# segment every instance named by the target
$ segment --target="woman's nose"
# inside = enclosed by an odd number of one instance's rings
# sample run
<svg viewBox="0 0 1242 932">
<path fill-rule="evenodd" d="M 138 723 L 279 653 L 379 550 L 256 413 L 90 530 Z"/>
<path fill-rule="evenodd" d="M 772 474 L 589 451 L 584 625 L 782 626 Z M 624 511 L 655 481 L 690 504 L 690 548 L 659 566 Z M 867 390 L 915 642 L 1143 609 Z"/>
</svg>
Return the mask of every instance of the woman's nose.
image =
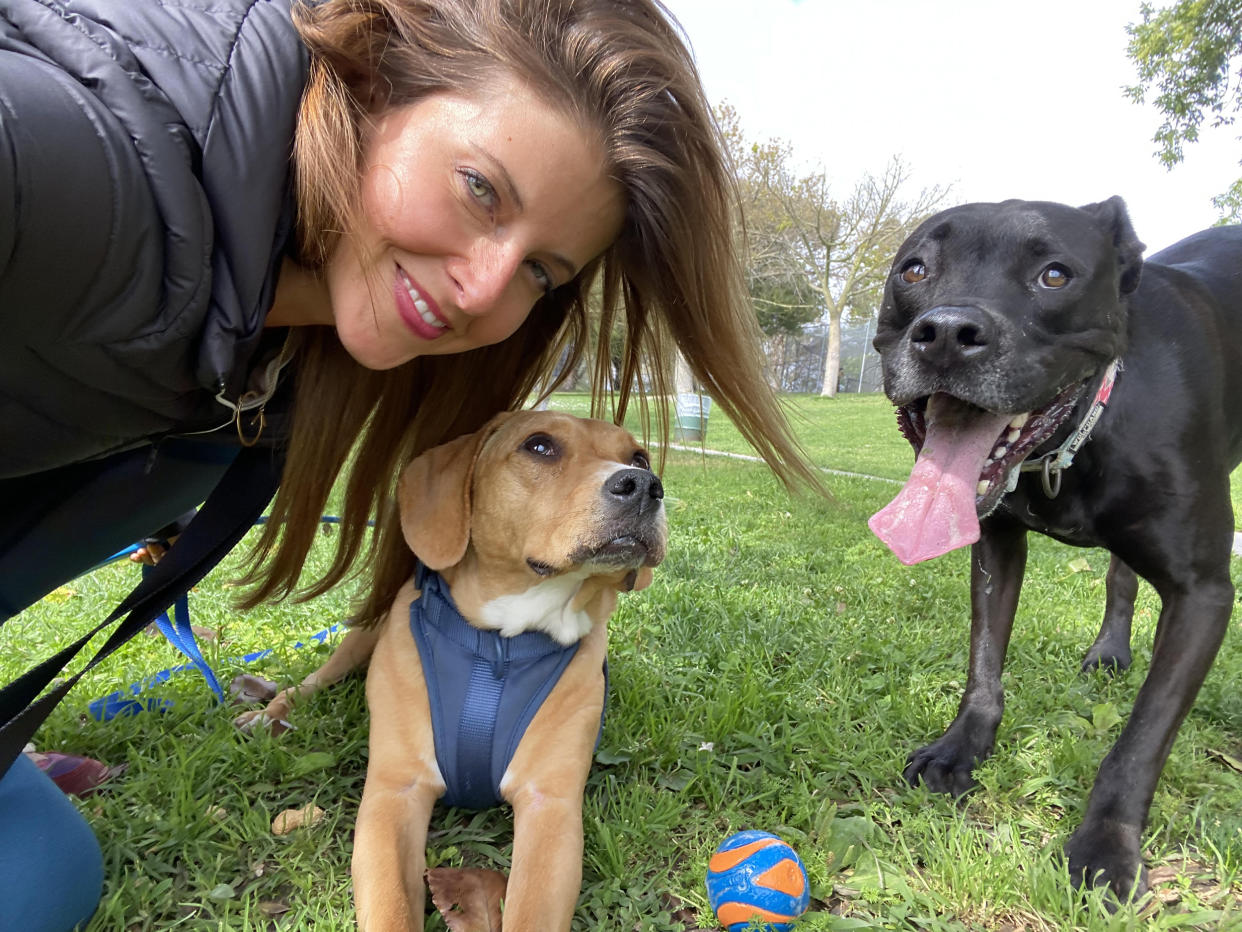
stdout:
<svg viewBox="0 0 1242 932">
<path fill-rule="evenodd" d="M 472 315 L 486 314 L 497 307 L 510 287 L 521 266 L 521 257 L 511 245 L 492 242 L 483 242 L 470 252 L 452 273 L 458 285 L 458 305 L 463 312 Z"/>
</svg>

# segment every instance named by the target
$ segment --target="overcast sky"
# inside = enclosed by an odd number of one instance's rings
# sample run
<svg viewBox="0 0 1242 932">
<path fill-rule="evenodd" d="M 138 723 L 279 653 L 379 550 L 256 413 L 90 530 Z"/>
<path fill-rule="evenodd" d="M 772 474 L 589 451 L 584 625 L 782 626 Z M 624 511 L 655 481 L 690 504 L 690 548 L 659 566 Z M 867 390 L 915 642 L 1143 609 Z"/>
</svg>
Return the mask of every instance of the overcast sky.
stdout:
<svg viewBox="0 0 1242 932">
<path fill-rule="evenodd" d="M 1160 121 L 1153 108 L 1132 103 L 1121 89 L 1137 79 L 1126 53 L 1126 23 L 1139 21 L 1139 0 L 1043 0 L 1037 3 L 981 0 L 665 0 L 688 34 L 712 104 L 731 103 L 750 139 L 787 139 L 800 161 L 825 167 L 842 197 L 866 170 L 879 174 L 890 157 L 899 153 L 913 171 L 912 186 L 951 185 L 954 201 L 1000 200 L 1015 197 L 1081 204 L 1120 194 L 1127 202 L 1135 228 L 1150 253 L 1212 223 L 1217 218 L 1210 199 L 1242 174 L 1240 129 L 1206 132 L 1204 141 L 1186 150 L 1186 161 L 1169 172 L 1154 158 L 1151 138 Z"/>
</svg>

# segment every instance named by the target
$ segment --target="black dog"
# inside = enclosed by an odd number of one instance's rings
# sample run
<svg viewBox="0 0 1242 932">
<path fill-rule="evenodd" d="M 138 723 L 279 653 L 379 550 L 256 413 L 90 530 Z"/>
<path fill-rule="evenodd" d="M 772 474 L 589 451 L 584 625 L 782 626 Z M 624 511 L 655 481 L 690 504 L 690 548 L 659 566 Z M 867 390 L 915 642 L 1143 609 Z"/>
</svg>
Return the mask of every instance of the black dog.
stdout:
<svg viewBox="0 0 1242 932">
<path fill-rule="evenodd" d="M 1130 624 L 1138 575 L 1152 583 L 1162 602 L 1149 671 L 1124 730 L 1099 770 L 1082 822 L 1065 845 L 1074 881 L 1109 884 L 1120 898 L 1147 890 L 1139 848 L 1154 790 L 1180 724 L 1191 706 L 1225 634 L 1235 598 L 1229 568 L 1233 526 L 1229 477 L 1242 452 L 1242 227 L 1214 228 L 1191 236 L 1146 261 L 1120 197 L 1078 209 L 1054 203 L 1012 201 L 954 207 L 924 222 L 899 249 L 887 282 L 874 344 L 882 356 L 886 394 L 898 407 L 898 422 L 920 456 L 905 489 L 870 525 L 904 562 L 914 563 L 971 542 L 972 619 L 969 676 L 956 718 L 941 738 L 911 755 L 903 775 L 936 791 L 963 794 L 973 783 L 971 768 L 991 753 L 1003 706 L 1001 673 L 1024 573 L 1029 529 L 1073 545 L 1104 547 L 1111 552 L 1103 627 L 1082 666 L 1129 665 Z"/>
</svg>

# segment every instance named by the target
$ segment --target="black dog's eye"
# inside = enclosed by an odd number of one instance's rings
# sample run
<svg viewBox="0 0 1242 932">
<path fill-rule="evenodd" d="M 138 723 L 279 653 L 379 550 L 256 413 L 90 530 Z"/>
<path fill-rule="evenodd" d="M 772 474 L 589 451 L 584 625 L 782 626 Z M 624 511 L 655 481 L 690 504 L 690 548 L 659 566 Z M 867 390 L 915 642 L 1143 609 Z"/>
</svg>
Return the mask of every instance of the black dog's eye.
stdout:
<svg viewBox="0 0 1242 932">
<path fill-rule="evenodd" d="M 559 455 L 559 451 L 554 440 L 545 434 L 534 434 L 523 442 L 522 449 L 537 456 L 553 458 Z"/>
<path fill-rule="evenodd" d="M 1060 264 L 1052 263 L 1040 272 L 1039 281 L 1040 285 L 1046 288 L 1055 290 L 1062 288 L 1069 283 L 1072 277 L 1070 271 Z"/>
<path fill-rule="evenodd" d="M 635 452 L 631 460 L 631 465 L 636 468 L 650 471 L 650 461 L 648 456 L 645 451 L 640 450 Z"/>
<path fill-rule="evenodd" d="M 900 274 L 903 281 L 907 283 L 914 284 L 923 281 L 927 275 L 926 265 L 918 259 L 907 262 L 903 267 Z"/>
</svg>

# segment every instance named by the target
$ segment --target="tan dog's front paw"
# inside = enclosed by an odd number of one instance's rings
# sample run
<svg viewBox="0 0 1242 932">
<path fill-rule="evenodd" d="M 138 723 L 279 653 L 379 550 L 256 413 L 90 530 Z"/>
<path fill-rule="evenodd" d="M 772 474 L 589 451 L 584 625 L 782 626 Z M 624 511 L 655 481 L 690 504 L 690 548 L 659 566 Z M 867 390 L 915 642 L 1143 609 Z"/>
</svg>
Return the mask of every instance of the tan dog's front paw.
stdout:
<svg viewBox="0 0 1242 932">
<path fill-rule="evenodd" d="M 296 728 L 287 719 L 290 710 L 287 703 L 280 700 L 275 700 L 263 709 L 249 710 L 236 717 L 233 722 L 237 728 L 247 733 L 253 733 L 260 730 L 266 731 L 275 736 Z"/>
</svg>

